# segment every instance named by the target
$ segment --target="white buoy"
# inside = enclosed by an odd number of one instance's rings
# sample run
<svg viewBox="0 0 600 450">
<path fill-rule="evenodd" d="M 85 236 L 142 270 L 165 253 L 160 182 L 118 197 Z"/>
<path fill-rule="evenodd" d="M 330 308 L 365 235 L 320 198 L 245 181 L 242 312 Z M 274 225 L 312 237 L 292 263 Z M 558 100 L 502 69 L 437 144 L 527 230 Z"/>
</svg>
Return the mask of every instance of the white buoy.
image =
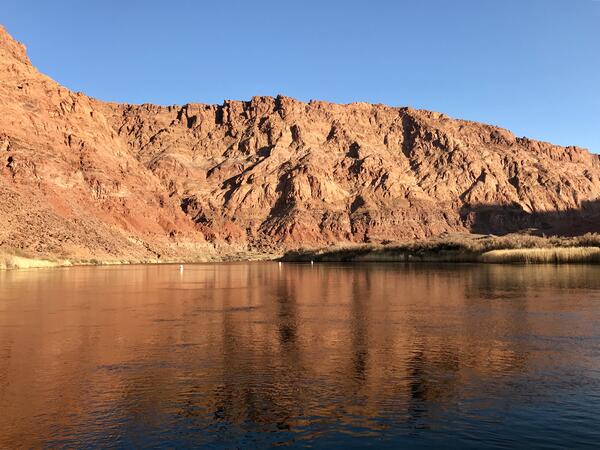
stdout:
<svg viewBox="0 0 600 450">
<path fill-rule="evenodd" d="M 278 265 L 281 269 L 282 264 L 281 260 L 278 264 Z"/>
<path fill-rule="evenodd" d="M 179 268 L 180 273 L 183 273 L 184 269 L 184 266 L 182 265 L 180 265 Z"/>
<path fill-rule="evenodd" d="M 312 261 L 311 259 L 310 264 L 313 265 L 314 263 L 313 259 Z"/>
</svg>

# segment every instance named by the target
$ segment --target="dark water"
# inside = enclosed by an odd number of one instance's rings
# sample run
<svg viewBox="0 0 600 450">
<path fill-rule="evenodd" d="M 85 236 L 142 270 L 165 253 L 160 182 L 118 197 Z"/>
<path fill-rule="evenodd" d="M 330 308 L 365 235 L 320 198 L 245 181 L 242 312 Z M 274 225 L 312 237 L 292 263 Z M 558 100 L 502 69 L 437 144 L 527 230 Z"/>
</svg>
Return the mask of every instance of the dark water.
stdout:
<svg viewBox="0 0 600 450">
<path fill-rule="evenodd" d="M 572 266 L 517 267 L 503 266 L 304 265 L 259 263 L 187 266 L 182 275 L 176 266 L 140 266 L 0 272 L 0 447 L 164 447 L 247 448 L 283 445 L 295 447 L 554 448 L 594 448 L 600 444 L 600 267 Z"/>
</svg>

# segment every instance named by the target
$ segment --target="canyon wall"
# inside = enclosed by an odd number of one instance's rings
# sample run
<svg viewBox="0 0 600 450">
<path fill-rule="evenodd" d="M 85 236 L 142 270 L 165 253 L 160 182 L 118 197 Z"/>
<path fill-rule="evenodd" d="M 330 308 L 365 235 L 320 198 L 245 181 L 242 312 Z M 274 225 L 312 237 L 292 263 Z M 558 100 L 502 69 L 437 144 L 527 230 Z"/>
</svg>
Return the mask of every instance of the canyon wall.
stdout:
<svg viewBox="0 0 600 450">
<path fill-rule="evenodd" d="M 435 112 L 360 103 L 340 105 L 317 101 L 306 103 L 286 97 L 255 97 L 250 101 L 227 101 L 220 105 L 189 104 L 181 106 L 132 105 L 103 102 L 66 89 L 34 68 L 23 47 L 0 28 L 0 247 L 4 252 L 40 257 L 95 259 L 198 259 L 275 254 L 290 248 L 369 242 L 397 242 L 455 233 L 504 233 L 522 230 L 548 234 L 575 234 L 600 230 L 600 158 L 582 148 L 557 146 L 520 137 L 498 127 L 450 118 Z"/>
</svg>

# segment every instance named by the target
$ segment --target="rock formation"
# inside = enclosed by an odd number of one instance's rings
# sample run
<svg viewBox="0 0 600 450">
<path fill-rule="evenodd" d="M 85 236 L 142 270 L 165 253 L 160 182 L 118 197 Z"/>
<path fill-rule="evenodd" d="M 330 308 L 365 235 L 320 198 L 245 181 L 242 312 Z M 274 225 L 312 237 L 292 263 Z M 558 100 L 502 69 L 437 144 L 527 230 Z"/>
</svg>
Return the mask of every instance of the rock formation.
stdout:
<svg viewBox="0 0 600 450">
<path fill-rule="evenodd" d="M 548 234 L 596 231 L 600 194 L 600 158 L 584 149 L 558 146 L 513 136 L 509 131 L 493 126 L 455 119 L 434 112 L 361 103 L 340 105 L 317 101 L 305 103 L 286 97 L 256 97 L 249 101 L 227 101 L 220 105 L 189 104 L 181 106 L 132 105 L 103 102 L 66 89 L 32 67 L 24 47 L 0 29 L 0 243 L 2 251 L 60 258 L 137 259 L 166 258 L 181 259 L 277 252 L 290 248 L 343 243 L 402 241 L 450 233 L 502 233 L 530 228 Z"/>
</svg>

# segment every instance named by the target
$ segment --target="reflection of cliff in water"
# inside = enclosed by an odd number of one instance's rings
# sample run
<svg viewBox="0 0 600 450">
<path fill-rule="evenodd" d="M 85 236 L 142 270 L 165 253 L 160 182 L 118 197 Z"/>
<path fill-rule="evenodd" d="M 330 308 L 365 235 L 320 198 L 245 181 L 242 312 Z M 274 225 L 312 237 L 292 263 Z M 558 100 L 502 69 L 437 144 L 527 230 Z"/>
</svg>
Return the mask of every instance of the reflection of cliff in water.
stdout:
<svg viewBox="0 0 600 450">
<path fill-rule="evenodd" d="M 63 413 L 67 410 L 82 410 L 80 420 L 110 411 L 122 413 L 124 426 L 150 430 L 167 420 L 174 427 L 192 424 L 219 433 L 249 427 L 280 432 L 302 429 L 310 422 L 312 434 L 341 422 L 359 427 L 385 427 L 386 419 L 413 428 L 431 425 L 430 418 L 458 409 L 457 399 L 477 398 L 485 390 L 501 395 L 525 377 L 535 379 L 535 371 L 549 364 L 577 367 L 582 364 L 576 351 L 563 353 L 558 361 L 545 354 L 531 358 L 538 346 L 525 336 L 569 336 L 573 329 L 568 317 L 556 322 L 551 315 L 567 306 L 576 307 L 588 288 L 600 289 L 600 268 L 581 266 L 517 267 L 513 266 L 347 265 L 242 264 L 215 266 L 190 266 L 182 275 L 166 267 L 86 268 L 52 272 L 0 273 L 3 314 L 0 318 L 0 387 L 3 399 L 20 394 L 28 408 L 56 415 L 62 429 L 75 429 L 79 425 Z M 18 405 L 11 401 L 1 406 L 7 413 L 0 421 L 0 428 Z M 24 435 L 34 424 L 23 422 L 20 431 Z M 543 396 L 545 385 L 529 386 Z M 86 398 L 92 386 L 102 395 Z M 483 385 L 473 381 L 485 378 L 495 382 Z M 6 324 L 36 324 L 32 327 L 14 327 Z M 33 349 L 26 358 L 19 349 Z"/>
</svg>

